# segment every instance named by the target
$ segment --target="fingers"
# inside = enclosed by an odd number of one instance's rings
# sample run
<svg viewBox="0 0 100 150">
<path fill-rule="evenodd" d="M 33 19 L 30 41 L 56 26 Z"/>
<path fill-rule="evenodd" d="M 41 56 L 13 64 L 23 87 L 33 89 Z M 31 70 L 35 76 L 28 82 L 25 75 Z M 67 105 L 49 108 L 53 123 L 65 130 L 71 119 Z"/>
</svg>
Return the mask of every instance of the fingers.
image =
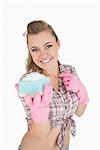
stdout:
<svg viewBox="0 0 100 150">
<path fill-rule="evenodd" d="M 14 85 L 17 91 L 18 91 L 19 87 L 19 86 L 20 85 L 16 84 Z"/>
<path fill-rule="evenodd" d="M 49 85 L 49 93 L 48 98 L 46 102 L 46 103 L 50 103 L 50 102 L 52 99 L 53 89 L 52 91 L 52 87 L 49 83 L 48 87 Z"/>
<path fill-rule="evenodd" d="M 68 76 L 67 77 L 63 77 L 63 81 L 66 82 L 71 82 L 69 81 L 73 80 L 73 78 Z"/>
<path fill-rule="evenodd" d="M 68 91 L 72 91 L 73 89 L 73 84 L 70 80 L 70 82 L 64 82 L 64 84 L 66 88 Z"/>
<path fill-rule="evenodd" d="M 68 77 L 72 78 L 74 75 L 74 74 L 67 72 L 63 72 L 59 74 L 59 77 Z"/>
<path fill-rule="evenodd" d="M 43 99 L 46 99 L 50 93 L 50 85 L 48 84 L 44 86 L 43 97 Z"/>
<path fill-rule="evenodd" d="M 66 77 L 64 73 L 63 79 L 61 80 L 63 80 L 63 84 L 64 84 L 67 90 L 72 90 L 72 87 L 74 78 L 68 74 L 67 73 Z"/>
<path fill-rule="evenodd" d="M 66 72 L 62 72 L 59 76 L 61 77 L 65 86 L 66 90 L 76 92 L 77 90 L 77 78 L 74 74 Z"/>
<path fill-rule="evenodd" d="M 40 105 L 41 101 L 41 95 L 38 93 L 34 95 L 33 105 L 36 106 Z"/>
<path fill-rule="evenodd" d="M 49 92 L 49 103 L 52 99 L 52 96 L 53 92 L 52 87 L 53 86 L 49 85 L 49 89 L 50 87 Z"/>
<path fill-rule="evenodd" d="M 46 84 L 48 85 L 45 85 L 43 94 L 41 104 L 42 102 L 42 107 L 44 105 L 48 105 L 50 102 L 52 98 L 52 86 L 50 84 Z"/>
<path fill-rule="evenodd" d="M 40 105 L 41 99 L 41 95 L 40 94 L 36 94 L 36 95 L 33 96 L 35 97 L 28 96 L 26 96 L 24 97 L 25 101 L 26 105 L 27 103 L 27 106 L 32 107 L 30 106 L 35 106 L 33 107 Z"/>
<path fill-rule="evenodd" d="M 79 83 L 77 76 L 75 74 L 67 72 L 63 72 L 58 76 L 62 78 L 63 82 L 64 86 L 65 84 L 66 90 L 70 91 L 77 92 L 79 87 L 78 83 Z"/>
<path fill-rule="evenodd" d="M 38 93 L 35 95 L 34 94 L 33 104 L 34 108 L 36 106 L 41 107 L 43 107 L 47 106 L 50 102 L 52 98 L 52 86 L 49 84 L 45 85 L 44 88 L 43 95 L 42 95 Z"/>
<path fill-rule="evenodd" d="M 24 97 L 26 105 L 30 107 L 32 104 L 32 98 L 30 96 L 26 96 Z"/>
<path fill-rule="evenodd" d="M 38 93 L 33 96 L 26 96 L 24 97 L 25 101 L 25 104 L 26 102 L 27 106 L 32 107 L 43 107 L 49 104 L 52 98 L 52 86 L 50 84 L 46 84 L 48 85 L 45 85 L 42 97 L 40 93 Z"/>
</svg>

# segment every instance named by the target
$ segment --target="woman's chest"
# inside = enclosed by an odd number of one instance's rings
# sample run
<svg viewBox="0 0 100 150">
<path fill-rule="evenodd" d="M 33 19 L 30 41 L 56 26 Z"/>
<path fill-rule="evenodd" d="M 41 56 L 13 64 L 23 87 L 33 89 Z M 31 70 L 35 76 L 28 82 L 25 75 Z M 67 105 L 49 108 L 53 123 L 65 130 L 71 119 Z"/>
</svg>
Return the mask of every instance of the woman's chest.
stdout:
<svg viewBox="0 0 100 150">
<path fill-rule="evenodd" d="M 60 115 L 64 117 L 69 117 L 74 114 L 77 108 L 78 103 L 76 94 L 71 92 L 69 92 L 64 89 L 59 88 L 60 91 L 57 91 L 53 90 L 53 95 L 52 100 L 50 104 L 50 111 L 52 115 Z"/>
<path fill-rule="evenodd" d="M 57 92 L 59 88 L 59 81 L 58 77 L 52 77 L 54 78 L 50 78 L 51 84 L 54 90 L 55 89 Z"/>
</svg>

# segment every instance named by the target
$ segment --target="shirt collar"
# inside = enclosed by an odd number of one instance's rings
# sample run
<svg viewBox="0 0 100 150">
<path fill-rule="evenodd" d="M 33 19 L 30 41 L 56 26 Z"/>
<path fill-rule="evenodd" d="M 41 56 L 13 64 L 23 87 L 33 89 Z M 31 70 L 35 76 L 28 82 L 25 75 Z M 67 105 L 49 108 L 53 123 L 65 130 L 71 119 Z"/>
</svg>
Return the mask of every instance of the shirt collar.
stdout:
<svg viewBox="0 0 100 150">
<path fill-rule="evenodd" d="M 62 64 L 58 61 L 59 73 L 65 72 L 66 70 L 66 69 L 63 64 Z"/>
</svg>

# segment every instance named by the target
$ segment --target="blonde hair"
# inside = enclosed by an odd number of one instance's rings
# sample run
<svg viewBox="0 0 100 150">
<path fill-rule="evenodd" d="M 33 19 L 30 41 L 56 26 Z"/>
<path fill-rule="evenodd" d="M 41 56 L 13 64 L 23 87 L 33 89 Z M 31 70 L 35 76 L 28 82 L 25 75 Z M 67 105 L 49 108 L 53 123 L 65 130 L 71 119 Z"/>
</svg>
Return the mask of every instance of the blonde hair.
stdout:
<svg viewBox="0 0 100 150">
<path fill-rule="evenodd" d="M 31 35 L 38 34 L 43 31 L 50 31 L 53 36 L 55 37 L 56 41 L 58 41 L 58 38 L 52 27 L 44 21 L 42 20 L 37 20 L 39 21 L 34 21 L 30 22 L 27 26 L 27 45 L 28 43 L 28 35 Z M 41 73 L 43 72 L 41 68 L 40 68 L 34 63 L 32 58 L 30 54 L 30 51 L 28 54 L 28 57 L 26 61 L 26 70 L 27 72 L 32 71 L 36 72 L 37 71 Z"/>
</svg>

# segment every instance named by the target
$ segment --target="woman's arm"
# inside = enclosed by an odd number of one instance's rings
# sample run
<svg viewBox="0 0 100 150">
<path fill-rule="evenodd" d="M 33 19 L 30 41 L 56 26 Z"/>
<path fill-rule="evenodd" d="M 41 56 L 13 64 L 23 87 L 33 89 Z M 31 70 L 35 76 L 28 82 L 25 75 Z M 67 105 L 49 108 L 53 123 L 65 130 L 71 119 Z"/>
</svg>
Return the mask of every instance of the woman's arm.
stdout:
<svg viewBox="0 0 100 150">
<path fill-rule="evenodd" d="M 87 104 L 78 104 L 77 110 L 76 110 L 75 114 L 79 117 L 81 117 L 83 115 L 85 110 L 87 106 Z"/>
</svg>

